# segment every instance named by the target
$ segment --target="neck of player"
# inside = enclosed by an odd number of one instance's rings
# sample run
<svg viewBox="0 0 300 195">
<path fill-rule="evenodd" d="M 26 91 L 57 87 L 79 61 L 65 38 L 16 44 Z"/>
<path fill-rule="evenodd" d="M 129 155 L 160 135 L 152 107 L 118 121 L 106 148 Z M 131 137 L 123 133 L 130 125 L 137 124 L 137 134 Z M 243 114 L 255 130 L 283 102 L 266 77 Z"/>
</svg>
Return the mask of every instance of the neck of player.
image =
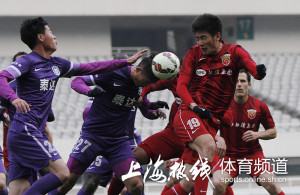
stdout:
<svg viewBox="0 0 300 195">
<path fill-rule="evenodd" d="M 247 95 L 241 96 L 236 96 L 235 94 L 234 99 L 237 104 L 244 104 L 248 99 L 248 93 Z"/>
<path fill-rule="evenodd" d="M 40 55 L 41 56 L 45 58 L 50 59 L 51 56 L 54 51 L 53 51 L 49 49 L 47 49 L 41 46 L 37 46 L 31 51 L 34 51 Z"/>
</svg>

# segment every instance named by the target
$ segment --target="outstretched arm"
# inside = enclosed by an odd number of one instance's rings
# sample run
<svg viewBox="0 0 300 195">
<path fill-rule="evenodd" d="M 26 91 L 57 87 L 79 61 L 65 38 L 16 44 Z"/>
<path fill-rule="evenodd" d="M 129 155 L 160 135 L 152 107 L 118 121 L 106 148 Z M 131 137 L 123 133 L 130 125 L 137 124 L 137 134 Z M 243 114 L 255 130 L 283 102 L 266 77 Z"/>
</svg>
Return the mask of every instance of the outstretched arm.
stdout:
<svg viewBox="0 0 300 195">
<path fill-rule="evenodd" d="M 235 57 L 236 62 L 240 67 L 246 69 L 254 78 L 258 80 L 262 80 L 266 75 L 266 68 L 264 64 L 261 64 L 257 65 L 251 57 L 250 55 L 243 47 L 239 46 L 235 48 L 236 59 Z"/>
<path fill-rule="evenodd" d="M 130 65 L 134 63 L 140 58 L 142 57 L 143 53 L 145 53 L 147 51 L 146 49 L 139 52 L 138 52 L 129 58 L 128 59 L 116 60 L 103 61 L 88 63 L 80 63 L 79 67 L 77 71 L 73 73 L 71 72 L 64 75 L 65 77 L 72 76 L 90 75 L 93 74 L 100 74 L 106 72 L 110 72 L 120 68 L 127 67 L 125 66 Z"/>
</svg>

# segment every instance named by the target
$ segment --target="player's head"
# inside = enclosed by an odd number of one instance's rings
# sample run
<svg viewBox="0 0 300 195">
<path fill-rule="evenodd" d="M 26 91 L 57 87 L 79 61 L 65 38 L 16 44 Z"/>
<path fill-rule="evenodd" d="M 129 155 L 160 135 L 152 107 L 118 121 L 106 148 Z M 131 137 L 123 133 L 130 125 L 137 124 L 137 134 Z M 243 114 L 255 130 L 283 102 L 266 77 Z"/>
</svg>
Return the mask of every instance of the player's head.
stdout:
<svg viewBox="0 0 300 195">
<path fill-rule="evenodd" d="M 27 55 L 27 53 L 25 52 L 21 52 L 23 51 L 16 53 L 13 57 L 12 61 L 14 62 L 15 61 L 21 57 Z"/>
<path fill-rule="evenodd" d="M 128 55 L 124 53 L 119 53 L 115 54 L 113 59 L 116 60 L 124 59 L 128 59 Z"/>
<path fill-rule="evenodd" d="M 203 14 L 194 19 L 193 23 L 192 24 L 192 31 L 194 32 L 196 39 L 197 44 L 200 46 L 201 50 L 204 55 L 212 55 L 217 54 L 220 49 L 220 43 L 222 36 L 222 25 L 221 21 L 217 16 L 210 14 Z"/>
<path fill-rule="evenodd" d="M 47 22 L 41 17 L 36 18 L 32 19 L 27 19 L 23 21 L 20 31 L 21 39 L 31 50 L 35 49 L 38 45 L 41 45 L 46 51 L 50 51 L 52 52 L 56 51 L 57 47 L 57 43 L 56 38 L 52 33 L 49 27 Z"/>
<path fill-rule="evenodd" d="M 239 73 L 238 78 L 236 85 L 235 96 L 241 98 L 247 96 L 248 96 L 248 92 L 251 87 L 251 76 L 249 72 L 243 69 L 241 69 Z"/>
<path fill-rule="evenodd" d="M 142 61 L 136 67 L 132 67 L 132 73 L 131 75 L 134 82 L 136 86 L 140 87 L 144 87 L 152 83 L 154 83 L 158 81 L 159 79 L 153 74 L 152 69 L 152 57 L 146 57 L 142 59 Z"/>
</svg>

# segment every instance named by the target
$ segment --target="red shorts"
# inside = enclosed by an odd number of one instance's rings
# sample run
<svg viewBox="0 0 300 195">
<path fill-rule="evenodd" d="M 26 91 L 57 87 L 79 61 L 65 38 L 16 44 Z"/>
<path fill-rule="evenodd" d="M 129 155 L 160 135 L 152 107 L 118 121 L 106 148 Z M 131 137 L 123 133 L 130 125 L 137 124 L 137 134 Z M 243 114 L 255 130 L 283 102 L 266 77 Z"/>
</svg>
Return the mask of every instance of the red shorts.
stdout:
<svg viewBox="0 0 300 195">
<path fill-rule="evenodd" d="M 192 141 L 196 138 L 201 135 L 207 134 L 211 134 L 214 140 L 218 128 L 216 124 L 210 119 L 200 119 L 196 113 L 191 110 L 178 109 L 174 119 L 174 126 L 175 132 L 180 139 L 186 144 Z"/>
<path fill-rule="evenodd" d="M 168 126 L 162 131 L 152 135 L 138 145 L 140 147 L 146 152 L 150 159 L 154 162 L 156 162 L 160 154 L 160 159 L 164 160 L 168 160 L 174 158 L 179 158 L 181 157 L 184 150 L 184 146 L 182 142 L 179 137 L 175 134 L 172 126 Z"/>
<path fill-rule="evenodd" d="M 246 155 L 242 157 L 232 157 L 226 156 L 222 159 L 220 159 L 219 163 L 216 167 L 214 171 L 214 172 L 218 170 L 225 171 L 233 178 L 237 177 L 240 173 L 244 173 L 248 174 L 254 178 L 256 178 L 260 175 L 265 172 L 273 172 L 273 169 L 272 169 L 269 161 L 264 160 L 262 159 L 266 159 L 262 152 L 258 151 L 253 154 L 249 155 Z"/>
</svg>

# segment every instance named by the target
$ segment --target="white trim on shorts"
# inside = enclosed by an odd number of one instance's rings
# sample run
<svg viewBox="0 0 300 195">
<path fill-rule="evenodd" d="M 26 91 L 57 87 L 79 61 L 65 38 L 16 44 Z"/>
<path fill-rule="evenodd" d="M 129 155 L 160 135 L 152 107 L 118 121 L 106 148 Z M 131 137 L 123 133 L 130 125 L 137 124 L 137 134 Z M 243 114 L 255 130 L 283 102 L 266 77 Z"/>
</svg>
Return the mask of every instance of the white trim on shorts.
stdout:
<svg viewBox="0 0 300 195">
<path fill-rule="evenodd" d="M 48 157 L 52 158 L 52 156 L 49 152 L 37 138 L 28 131 L 27 126 L 25 123 L 25 129 L 28 135 L 32 137 L 36 142 L 43 150 L 48 156 Z"/>
</svg>

